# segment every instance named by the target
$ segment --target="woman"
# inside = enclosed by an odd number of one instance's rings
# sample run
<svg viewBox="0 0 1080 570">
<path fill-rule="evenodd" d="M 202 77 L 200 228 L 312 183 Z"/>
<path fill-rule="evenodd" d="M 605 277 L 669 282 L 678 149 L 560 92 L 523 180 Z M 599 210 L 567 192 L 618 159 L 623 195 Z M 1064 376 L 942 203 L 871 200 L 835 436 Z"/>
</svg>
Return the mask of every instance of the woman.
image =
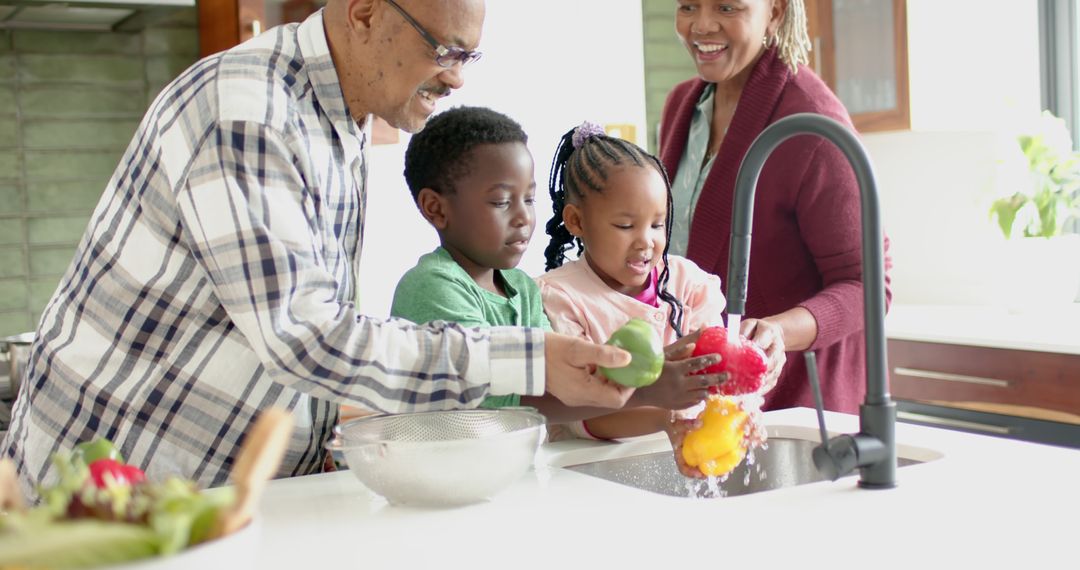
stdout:
<svg viewBox="0 0 1080 570">
<path fill-rule="evenodd" d="M 726 282 L 734 184 L 739 166 L 751 143 L 766 126 L 787 115 L 805 112 L 822 114 L 852 126 L 846 109 L 821 80 L 805 66 L 809 49 L 803 0 L 678 0 L 675 29 L 696 64 L 699 77 L 680 83 L 669 93 L 661 121 L 660 154 L 665 167 L 673 174 L 674 214 L 671 251 L 687 257 Z M 856 412 L 866 390 L 862 312 L 860 198 L 853 172 L 840 151 L 820 137 L 799 136 L 780 145 L 765 164 L 756 191 L 748 294 L 743 333 L 756 339 L 779 335 L 788 351 L 816 350 L 825 408 L 837 411 Z M 814 405 L 803 358 L 790 358 L 765 400 L 764 410 Z M 886 278 L 886 298 L 892 299 Z"/>
</svg>

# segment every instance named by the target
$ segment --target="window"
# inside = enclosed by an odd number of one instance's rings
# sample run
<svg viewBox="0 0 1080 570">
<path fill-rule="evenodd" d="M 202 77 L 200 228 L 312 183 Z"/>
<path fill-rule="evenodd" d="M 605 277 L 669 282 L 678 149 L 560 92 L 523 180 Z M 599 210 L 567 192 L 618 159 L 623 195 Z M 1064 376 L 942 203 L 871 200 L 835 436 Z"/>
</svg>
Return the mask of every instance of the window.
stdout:
<svg viewBox="0 0 1080 570">
<path fill-rule="evenodd" d="M 1073 148 L 1080 151 L 1080 39 L 1080 11 L 1075 0 L 1039 0 L 1040 67 L 1042 106 L 1064 120 L 1072 136 Z M 1080 217 L 1073 217 L 1065 223 L 1064 232 L 1080 233 Z"/>
</svg>

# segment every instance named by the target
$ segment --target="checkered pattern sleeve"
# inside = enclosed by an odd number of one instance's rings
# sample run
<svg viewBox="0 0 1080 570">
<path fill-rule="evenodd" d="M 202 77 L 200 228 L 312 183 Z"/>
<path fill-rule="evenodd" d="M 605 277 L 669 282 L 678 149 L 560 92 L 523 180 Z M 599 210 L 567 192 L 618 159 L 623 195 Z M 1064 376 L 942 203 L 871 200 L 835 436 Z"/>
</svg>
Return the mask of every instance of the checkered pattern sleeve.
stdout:
<svg viewBox="0 0 1080 570">
<path fill-rule="evenodd" d="M 499 380 L 521 377 L 522 361 L 542 349 L 541 333 L 516 329 L 472 330 L 446 324 L 419 327 L 396 320 L 384 321 L 358 315 L 351 304 L 338 302 L 333 293 L 338 284 L 322 256 L 315 200 L 283 135 L 258 122 L 222 122 L 206 134 L 193 157 L 186 182 L 176 196 L 186 240 L 195 259 L 205 269 L 220 303 L 274 381 L 323 399 L 342 400 L 389 412 L 474 406 L 488 393 L 488 383 L 496 382 L 495 392 L 518 390 L 531 394 L 542 392 L 542 370 L 528 370 L 527 385 L 499 389 Z M 497 373 L 501 365 L 515 368 L 513 374 Z"/>
</svg>

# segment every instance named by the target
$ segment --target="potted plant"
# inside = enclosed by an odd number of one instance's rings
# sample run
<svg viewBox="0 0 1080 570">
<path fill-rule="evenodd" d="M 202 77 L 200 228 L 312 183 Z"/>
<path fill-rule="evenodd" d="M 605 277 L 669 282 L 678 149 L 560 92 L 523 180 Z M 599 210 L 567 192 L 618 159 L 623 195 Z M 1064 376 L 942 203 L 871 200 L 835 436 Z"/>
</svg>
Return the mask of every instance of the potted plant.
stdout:
<svg viewBox="0 0 1080 570">
<path fill-rule="evenodd" d="M 990 213 L 1008 242 L 1010 279 L 1019 287 L 1014 293 L 1044 303 L 1071 302 L 1080 294 L 1080 236 L 1073 231 L 1080 219 L 1080 152 L 1074 151 L 1071 138 L 1063 120 L 1045 110 L 1033 128 L 1017 138 L 1027 163 L 1029 183 L 1011 195 L 997 199 L 992 204 Z"/>
</svg>

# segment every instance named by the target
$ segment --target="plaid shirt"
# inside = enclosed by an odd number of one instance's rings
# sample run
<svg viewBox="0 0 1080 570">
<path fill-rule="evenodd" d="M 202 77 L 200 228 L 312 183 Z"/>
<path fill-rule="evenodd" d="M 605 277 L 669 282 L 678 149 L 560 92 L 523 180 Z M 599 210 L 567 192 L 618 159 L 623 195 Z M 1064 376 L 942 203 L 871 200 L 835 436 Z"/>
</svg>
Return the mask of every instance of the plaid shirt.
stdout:
<svg viewBox="0 0 1080 570">
<path fill-rule="evenodd" d="M 301 24 L 281 26 L 226 52 L 199 61 L 168 86 L 153 103 L 102 196 L 71 265 L 44 312 L 9 432 L 0 449 L 16 461 L 25 493 L 33 497 L 32 484 L 52 481 L 51 454 L 95 437 L 108 437 L 152 479 L 178 473 L 208 487 L 224 484 L 247 430 L 262 409 L 277 405 L 291 410 L 297 422 L 279 476 L 319 472 L 340 402 L 393 413 L 477 406 L 488 394 L 542 394 L 544 389 L 543 331 L 517 328 L 467 329 L 439 322 L 427 326 L 360 316 L 352 303 L 365 211 L 365 135 L 349 115 L 332 62 L 320 12 Z"/>
</svg>

